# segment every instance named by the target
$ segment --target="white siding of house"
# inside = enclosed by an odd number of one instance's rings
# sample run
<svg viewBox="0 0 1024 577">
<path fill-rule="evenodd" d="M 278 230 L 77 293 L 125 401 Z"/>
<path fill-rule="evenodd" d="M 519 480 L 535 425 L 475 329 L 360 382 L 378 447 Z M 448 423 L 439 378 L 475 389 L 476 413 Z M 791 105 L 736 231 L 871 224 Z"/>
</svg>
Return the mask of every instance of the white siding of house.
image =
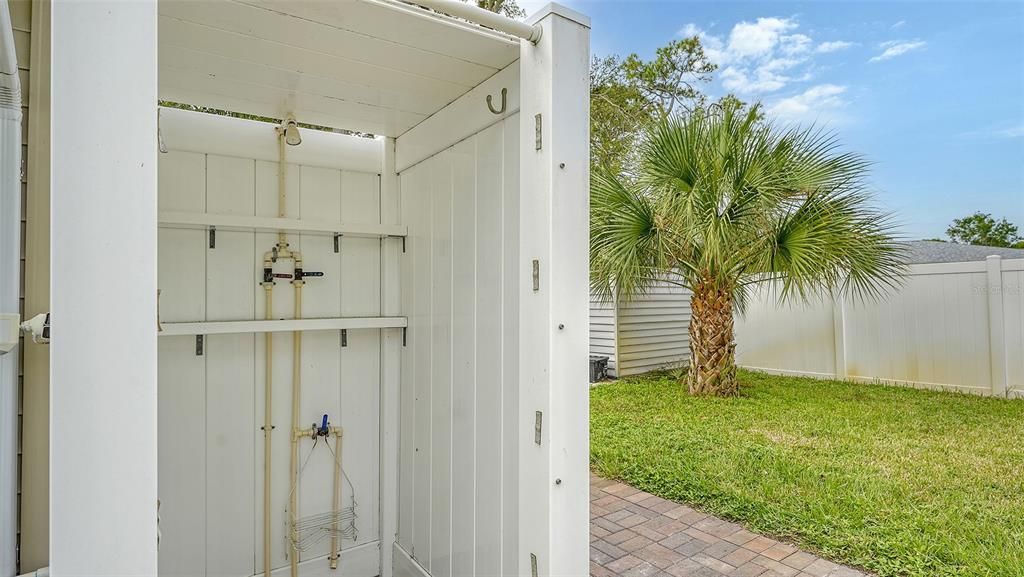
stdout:
<svg viewBox="0 0 1024 577">
<path fill-rule="evenodd" d="M 608 370 L 610 375 L 615 375 L 616 364 L 616 317 L 614 304 L 610 302 L 604 302 L 592 297 L 590 305 L 590 355 L 603 355 L 609 357 Z"/>
<path fill-rule="evenodd" d="M 613 376 L 627 376 L 660 369 L 678 367 L 689 359 L 690 291 L 671 283 L 661 282 L 643 295 L 638 296 L 629 301 L 620 301 L 616 309 L 611 305 L 591 299 L 590 332 L 591 354 L 608 356 L 612 359 L 609 364 Z"/>
<path fill-rule="evenodd" d="M 618 364 L 619 376 L 626 376 L 659 369 L 679 366 L 689 358 L 690 290 L 665 282 L 657 285 L 645 294 L 629 302 L 620 302 L 618 318 Z"/>
</svg>

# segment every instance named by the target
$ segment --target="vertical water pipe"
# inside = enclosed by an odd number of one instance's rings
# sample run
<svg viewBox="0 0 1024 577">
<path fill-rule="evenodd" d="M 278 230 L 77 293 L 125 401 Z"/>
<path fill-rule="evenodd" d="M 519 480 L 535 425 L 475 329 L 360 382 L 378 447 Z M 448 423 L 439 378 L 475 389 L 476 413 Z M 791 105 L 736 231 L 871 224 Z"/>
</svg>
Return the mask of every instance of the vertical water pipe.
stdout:
<svg viewBox="0 0 1024 577">
<path fill-rule="evenodd" d="M 343 432 L 340 426 L 331 429 L 335 437 L 334 472 L 334 479 L 332 499 L 333 519 L 331 538 L 331 544 L 329 556 L 329 563 L 330 569 L 335 570 L 338 566 L 340 558 L 340 549 L 338 545 L 340 508 L 341 479 L 342 457 L 342 442 Z"/>
<path fill-rule="evenodd" d="M 265 385 L 264 438 L 264 523 L 264 577 L 270 577 L 271 569 L 271 523 L 270 519 L 271 497 L 271 462 L 272 452 L 271 433 L 273 428 L 272 421 L 272 405 L 273 333 L 265 332 Z M 265 290 L 265 320 L 272 320 L 273 299 L 272 295 L 273 277 L 268 280 L 265 275 L 263 286 Z M 272 263 L 268 261 L 265 254 L 264 267 L 272 269 Z"/>
<path fill-rule="evenodd" d="M 294 546 L 298 536 L 294 533 L 297 520 L 297 473 L 299 437 L 293 433 L 291 440 L 290 476 L 292 487 L 290 492 L 289 515 L 292 545 L 290 559 L 291 577 L 298 577 L 298 549 Z M 293 431 L 299 431 L 299 426 L 301 395 L 301 331 L 293 331 L 293 338 L 292 412 L 291 427 Z M 301 318 L 301 290 L 303 282 L 300 276 L 295 275 L 299 277 L 292 280 L 295 290 L 295 319 Z M 299 256 L 294 259 L 296 272 L 301 271 L 302 264 Z"/>
<path fill-rule="evenodd" d="M 0 313 L 19 313 L 21 212 L 21 98 L 13 34 L 7 1 L 0 0 Z M 15 347 L 5 354 L 0 354 L 0 576 L 6 577 L 16 575 L 17 492 L 18 372 L 19 347 Z"/>
<path fill-rule="evenodd" d="M 295 330 L 293 334 L 292 408 L 291 422 L 290 493 L 288 510 L 289 526 L 289 558 L 292 577 L 298 577 L 298 551 L 295 545 L 297 537 L 295 530 L 297 519 L 297 482 L 298 440 L 295 435 L 299 428 L 301 393 L 301 331 Z M 293 260 L 294 319 L 302 319 L 303 262 L 301 252 L 290 250 L 285 232 L 280 231 L 276 248 L 264 254 L 264 285 L 267 298 L 267 320 L 271 319 L 273 276 L 272 265 L 279 259 Z M 271 356 L 272 352 L 272 334 L 266 333 L 267 374 L 265 388 L 265 429 L 264 540 L 264 576 L 270 577 L 270 480 L 271 446 L 270 442 L 272 394 Z M 283 219 L 286 215 L 286 124 L 277 129 L 279 159 L 278 176 L 278 216 Z"/>
</svg>

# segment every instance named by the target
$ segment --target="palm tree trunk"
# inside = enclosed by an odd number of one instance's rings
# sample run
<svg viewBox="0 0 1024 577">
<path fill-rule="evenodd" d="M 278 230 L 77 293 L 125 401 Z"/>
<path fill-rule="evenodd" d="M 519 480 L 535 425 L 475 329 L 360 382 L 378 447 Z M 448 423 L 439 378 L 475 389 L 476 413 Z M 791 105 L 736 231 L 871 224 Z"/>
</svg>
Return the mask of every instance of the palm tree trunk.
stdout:
<svg viewBox="0 0 1024 577">
<path fill-rule="evenodd" d="M 689 393 L 699 395 L 732 396 L 738 393 L 738 385 L 736 374 L 733 311 L 731 291 L 716 287 L 708 281 L 695 287 L 691 300 L 691 317 L 689 326 L 690 344 L 690 367 L 686 377 Z"/>
</svg>

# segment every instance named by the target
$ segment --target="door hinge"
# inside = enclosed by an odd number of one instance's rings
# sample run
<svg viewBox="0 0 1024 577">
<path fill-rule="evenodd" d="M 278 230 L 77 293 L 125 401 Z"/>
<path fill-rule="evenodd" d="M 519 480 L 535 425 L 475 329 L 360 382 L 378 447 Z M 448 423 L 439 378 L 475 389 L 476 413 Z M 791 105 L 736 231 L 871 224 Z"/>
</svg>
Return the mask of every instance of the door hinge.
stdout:
<svg viewBox="0 0 1024 577">
<path fill-rule="evenodd" d="M 538 258 L 532 261 L 532 273 L 533 291 L 538 293 L 540 286 L 540 267 Z"/>
<path fill-rule="evenodd" d="M 530 554 L 531 570 L 531 577 L 538 577 L 538 560 L 536 554 L 532 553 Z"/>
<path fill-rule="evenodd" d="M 543 415 L 542 411 L 536 411 L 535 414 L 534 438 L 535 444 L 540 445 L 542 444 L 542 427 Z"/>
<path fill-rule="evenodd" d="M 339 253 L 340 251 L 340 239 L 342 235 L 337 233 L 334 236 L 333 243 L 333 247 L 334 253 Z"/>
<path fill-rule="evenodd" d="M 408 328 L 406 327 L 402 327 L 402 345 L 403 347 L 407 346 L 407 334 Z"/>
<path fill-rule="evenodd" d="M 535 115 L 535 150 L 540 151 L 542 148 L 542 115 L 539 113 Z"/>
<path fill-rule="evenodd" d="M 196 356 L 202 356 L 204 353 L 204 336 L 200 334 L 201 335 L 196 335 L 195 346 L 195 352 Z"/>
<path fill-rule="evenodd" d="M 340 334 L 340 346 L 343 347 L 347 347 L 347 329 L 341 329 Z"/>
<path fill-rule="evenodd" d="M 216 227 L 212 225 L 209 229 L 209 249 L 216 249 Z"/>
</svg>

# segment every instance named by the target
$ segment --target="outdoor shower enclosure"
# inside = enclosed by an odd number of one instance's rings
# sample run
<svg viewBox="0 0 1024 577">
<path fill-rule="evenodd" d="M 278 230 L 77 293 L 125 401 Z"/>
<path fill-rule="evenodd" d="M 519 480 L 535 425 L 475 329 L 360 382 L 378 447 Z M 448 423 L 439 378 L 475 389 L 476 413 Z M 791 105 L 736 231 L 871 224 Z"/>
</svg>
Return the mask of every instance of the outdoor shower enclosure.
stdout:
<svg viewBox="0 0 1024 577">
<path fill-rule="evenodd" d="M 209 2 L 57 3 L 53 5 L 51 451 L 50 563 L 52 575 L 585 575 L 588 570 L 587 334 L 588 94 L 589 22 L 573 11 L 551 4 L 524 24 L 446 0 L 417 1 L 460 18 L 389 0 L 292 1 L 282 2 Z M 159 100 L 271 119 L 240 119 L 155 105 Z"/>
</svg>

